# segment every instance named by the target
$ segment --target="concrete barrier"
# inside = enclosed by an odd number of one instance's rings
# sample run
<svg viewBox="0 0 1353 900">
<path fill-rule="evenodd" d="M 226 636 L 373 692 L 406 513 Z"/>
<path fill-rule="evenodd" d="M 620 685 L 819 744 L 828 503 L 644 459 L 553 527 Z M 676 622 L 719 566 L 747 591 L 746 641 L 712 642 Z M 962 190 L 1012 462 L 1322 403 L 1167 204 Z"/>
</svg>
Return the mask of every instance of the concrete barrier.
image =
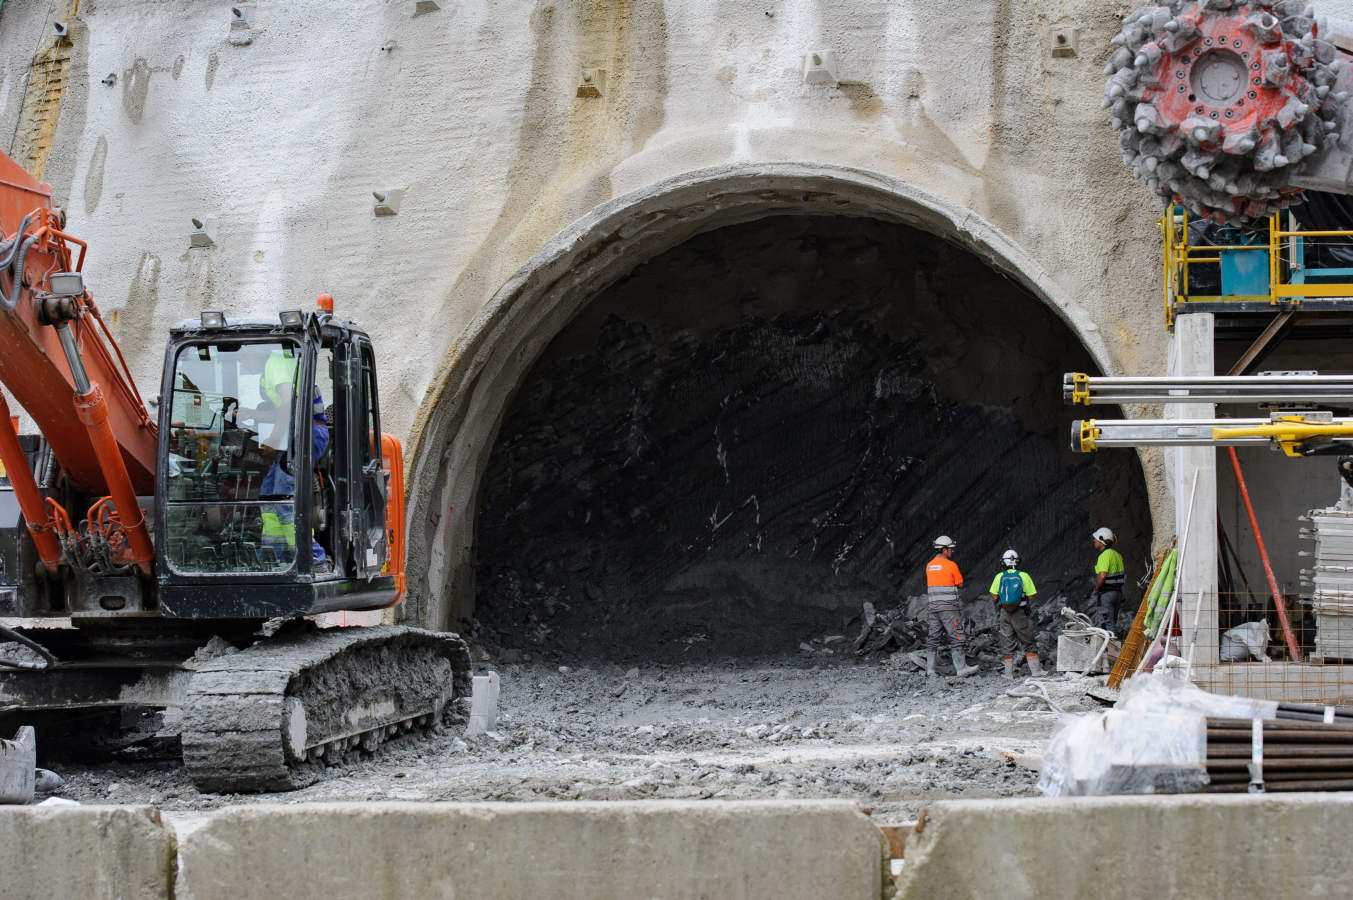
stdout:
<svg viewBox="0 0 1353 900">
<path fill-rule="evenodd" d="M 655 802 L 515 804 L 353 803 L 245 806 L 215 813 L 206 824 L 181 836 L 176 897 L 180 900 L 253 897 L 396 898 L 551 898 L 555 900 L 750 898 L 877 900 L 890 890 L 884 838 L 872 821 L 850 802 Z"/>
<path fill-rule="evenodd" d="M 59 897 L 205 900 L 284 896 L 342 898 L 636 898 L 789 898 L 878 900 L 892 896 L 881 830 L 851 803 L 827 801 L 741 803 L 656 801 L 631 803 L 462 804 L 404 803 L 250 805 L 193 817 L 178 839 L 149 807 L 0 807 L 0 895 L 4 900 Z M 922 829 L 908 838 L 899 898 L 977 897 L 1114 900 L 1146 896 L 1231 898 L 1351 896 L 1346 844 L 1353 827 L 1353 795 L 1325 793 L 1259 796 L 1182 796 L 960 801 L 940 802 L 930 807 Z"/>
<path fill-rule="evenodd" d="M 27 807 L 0 807 L 0 896 L 8 900 L 46 900 L 50 898 L 89 898 L 93 900 L 151 900 L 174 897 L 175 838 L 161 823 L 158 811 L 149 807 L 31 806 Z"/>
<path fill-rule="evenodd" d="M 1353 879 L 1348 864 L 1348 835 L 1353 832 L 1353 794 L 1209 795 L 1008 800 L 946 801 L 930 806 L 923 828 L 907 840 L 900 898 L 978 897 L 1115 900 L 1148 896 L 1230 898 L 1285 897 L 1346 897 L 1353 893 Z"/>
</svg>

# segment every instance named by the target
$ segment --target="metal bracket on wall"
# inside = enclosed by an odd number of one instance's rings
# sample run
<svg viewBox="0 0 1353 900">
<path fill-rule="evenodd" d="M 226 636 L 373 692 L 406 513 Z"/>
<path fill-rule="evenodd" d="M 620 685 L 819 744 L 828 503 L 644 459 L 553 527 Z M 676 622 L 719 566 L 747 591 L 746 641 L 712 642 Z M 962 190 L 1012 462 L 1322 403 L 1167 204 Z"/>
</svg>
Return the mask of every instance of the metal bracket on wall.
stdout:
<svg viewBox="0 0 1353 900">
<path fill-rule="evenodd" d="M 245 5 L 231 6 L 231 14 L 228 39 L 229 43 L 236 46 L 244 46 L 251 43 L 253 35 L 250 20 L 250 7 Z"/>
</svg>

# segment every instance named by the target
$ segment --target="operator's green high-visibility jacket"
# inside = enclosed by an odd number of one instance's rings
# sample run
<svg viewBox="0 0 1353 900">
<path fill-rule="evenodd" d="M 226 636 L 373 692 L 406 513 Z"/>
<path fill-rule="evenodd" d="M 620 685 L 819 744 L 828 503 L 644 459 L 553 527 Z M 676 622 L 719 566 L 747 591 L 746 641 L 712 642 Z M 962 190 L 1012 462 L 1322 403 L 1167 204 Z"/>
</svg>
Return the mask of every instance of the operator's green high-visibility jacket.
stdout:
<svg viewBox="0 0 1353 900">
<path fill-rule="evenodd" d="M 294 387 L 297 376 L 298 360 L 294 353 L 289 354 L 281 350 L 275 350 L 268 357 L 265 363 L 263 376 L 260 383 L 261 393 L 279 409 L 289 409 L 291 399 L 295 392 Z"/>
<path fill-rule="evenodd" d="M 298 375 L 298 358 L 291 351 L 275 350 L 266 359 L 259 392 L 274 404 L 279 416 L 290 414 L 295 391 L 295 382 Z M 264 504 L 260 509 L 262 542 L 266 546 L 270 546 L 281 555 L 284 548 L 294 548 L 296 543 L 295 532 L 294 507 L 289 503 Z M 287 476 L 285 487 L 267 488 L 260 486 L 261 492 L 294 495 L 294 481 Z M 278 465 L 275 461 L 264 481 L 265 485 L 276 480 L 281 481 Z"/>
</svg>

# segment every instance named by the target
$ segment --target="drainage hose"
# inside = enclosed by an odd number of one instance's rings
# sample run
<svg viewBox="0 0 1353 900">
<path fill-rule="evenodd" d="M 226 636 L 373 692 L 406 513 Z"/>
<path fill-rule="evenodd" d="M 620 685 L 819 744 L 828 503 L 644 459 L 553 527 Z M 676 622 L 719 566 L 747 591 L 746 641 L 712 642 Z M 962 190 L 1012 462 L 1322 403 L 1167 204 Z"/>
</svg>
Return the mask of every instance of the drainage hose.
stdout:
<svg viewBox="0 0 1353 900">
<path fill-rule="evenodd" d="M 1059 714 L 1065 714 L 1066 710 L 1050 697 L 1044 684 L 1033 678 L 1028 678 L 1021 686 L 1009 688 L 1004 692 L 1008 696 L 1018 698 L 1027 698 L 1044 701 L 1053 712 Z"/>
</svg>

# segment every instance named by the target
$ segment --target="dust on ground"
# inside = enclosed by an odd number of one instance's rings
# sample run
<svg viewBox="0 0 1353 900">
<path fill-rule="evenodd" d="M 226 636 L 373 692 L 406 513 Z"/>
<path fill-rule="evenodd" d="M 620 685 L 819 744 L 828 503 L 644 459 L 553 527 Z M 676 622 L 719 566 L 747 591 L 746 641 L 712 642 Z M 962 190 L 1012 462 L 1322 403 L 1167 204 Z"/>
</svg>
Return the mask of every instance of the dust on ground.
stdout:
<svg viewBox="0 0 1353 900">
<path fill-rule="evenodd" d="M 497 731 L 466 740 L 457 729 L 388 745 L 379 756 L 334 768 L 329 780 L 286 794 L 232 795 L 199 794 L 179 761 L 168 759 L 61 766 L 66 783 L 57 795 L 84 803 L 149 804 L 184 815 L 241 803 L 374 800 L 481 801 L 842 798 L 873 808 L 875 817 L 893 822 L 914 819 L 923 806 L 940 799 L 1035 795 L 1036 771 L 1008 760 L 1004 751 L 1039 756 L 1060 717 L 1042 701 L 1006 696 L 1013 683 L 987 672 L 969 679 L 926 676 L 891 663 L 838 663 L 823 665 L 787 661 L 778 663 L 626 667 L 617 665 L 563 666 L 534 663 L 495 666 L 503 682 Z M 1096 707 L 1083 693 L 1094 681 L 1074 675 L 1042 680 L 1052 699 L 1071 713 Z"/>
</svg>

